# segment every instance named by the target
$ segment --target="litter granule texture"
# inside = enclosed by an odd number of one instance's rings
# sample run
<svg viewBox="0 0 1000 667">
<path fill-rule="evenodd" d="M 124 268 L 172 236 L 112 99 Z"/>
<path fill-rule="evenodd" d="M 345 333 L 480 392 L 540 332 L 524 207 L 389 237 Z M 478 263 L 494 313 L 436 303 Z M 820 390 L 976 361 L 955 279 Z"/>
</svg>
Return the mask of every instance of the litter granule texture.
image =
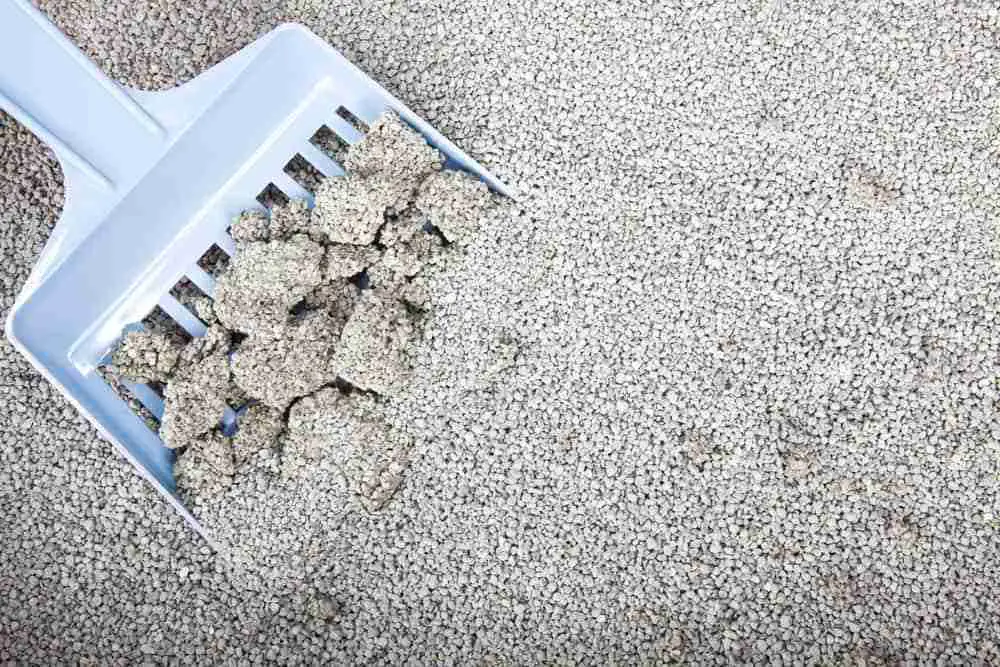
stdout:
<svg viewBox="0 0 1000 667">
<path fill-rule="evenodd" d="M 314 227 L 311 222 L 311 209 L 305 200 L 291 200 L 286 205 L 273 207 L 271 211 L 269 223 L 269 234 L 271 239 L 275 240 L 292 238 L 296 234 L 314 232 Z"/>
<path fill-rule="evenodd" d="M 409 196 L 409 190 L 377 175 L 367 178 L 349 173 L 342 177 L 325 179 L 317 189 L 313 214 L 315 227 L 325 240 L 334 243 L 359 245 L 363 246 L 373 243 L 384 220 L 385 212 L 398 197 Z"/>
<path fill-rule="evenodd" d="M 233 453 L 237 466 L 249 461 L 261 452 L 278 446 L 279 436 L 284 429 L 284 415 L 281 411 L 263 404 L 256 403 L 249 406 L 239 419 L 239 428 L 232 440 Z"/>
<path fill-rule="evenodd" d="M 217 555 L 8 343 L 0 351 L 0 662 L 374 664 L 1000 664 L 1000 525 L 998 401 L 1000 322 L 998 109 L 1000 105 L 1000 17 L 987 2 L 666 2 L 626 4 L 513 0 L 500 11 L 483 2 L 209 1 L 40 0 L 39 6 L 114 78 L 134 88 L 160 89 L 183 82 L 286 20 L 302 21 L 519 193 L 516 206 L 449 251 L 446 272 L 421 270 L 410 282 L 427 288 L 420 335 L 410 340 L 410 377 L 397 394 L 378 398 L 380 418 L 409 447 L 404 480 L 380 511 L 367 511 L 334 464 L 312 464 L 291 480 L 281 474 L 280 447 L 262 449 L 211 496 L 178 490 L 221 548 Z M 8 309 L 48 236 L 64 200 L 58 163 L 29 132 L 0 114 L 0 286 Z"/>
<path fill-rule="evenodd" d="M 397 214 L 387 215 L 384 224 L 379 233 L 378 243 L 384 247 L 388 248 L 399 242 L 409 241 L 416 233 L 424 230 L 427 223 L 427 217 L 414 207 Z"/>
<path fill-rule="evenodd" d="M 381 115 L 371 126 L 362 141 L 348 151 L 344 164 L 348 172 L 369 179 L 373 179 L 389 184 L 396 196 L 391 205 L 395 210 L 403 210 L 408 205 L 412 192 L 427 176 L 440 169 L 444 161 L 443 156 L 401 120 L 395 112 L 389 111 Z"/>
<path fill-rule="evenodd" d="M 252 210 L 241 213 L 230 225 L 229 233 L 237 244 L 252 242 L 268 241 L 271 237 L 271 222 L 267 212 L 259 210 Z"/>
<path fill-rule="evenodd" d="M 373 265 L 369 271 L 369 279 L 372 286 L 382 288 L 386 291 L 397 291 L 402 288 L 407 279 L 415 276 L 442 251 L 442 244 L 437 236 L 423 231 L 416 233 L 407 240 L 395 244 L 386 250 L 377 263 Z"/>
<path fill-rule="evenodd" d="M 333 319 L 336 329 L 340 331 L 353 311 L 361 295 L 361 290 L 352 282 L 334 279 L 317 287 L 304 298 L 302 302 L 304 307 L 309 310 L 325 310 Z"/>
<path fill-rule="evenodd" d="M 400 485 L 407 463 L 410 442 L 393 432 L 384 418 L 381 406 L 369 395 L 357 392 L 346 395 L 334 388 L 326 388 L 297 403 L 290 412 L 283 453 L 283 474 L 293 479 L 319 462 L 331 463 L 344 473 L 348 488 L 368 510 L 374 511 L 382 508 Z"/>
<path fill-rule="evenodd" d="M 378 248 L 339 244 L 334 243 L 327 246 L 326 250 L 324 275 L 327 281 L 335 281 L 339 278 L 348 278 L 359 274 L 379 260 L 381 254 Z"/>
</svg>

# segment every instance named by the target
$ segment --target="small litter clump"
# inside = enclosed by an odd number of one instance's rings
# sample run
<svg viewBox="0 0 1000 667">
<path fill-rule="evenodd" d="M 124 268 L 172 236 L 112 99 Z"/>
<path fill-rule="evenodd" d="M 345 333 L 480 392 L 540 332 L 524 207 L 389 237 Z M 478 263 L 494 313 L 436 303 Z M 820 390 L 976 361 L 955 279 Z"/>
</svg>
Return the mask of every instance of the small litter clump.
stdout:
<svg viewBox="0 0 1000 667">
<path fill-rule="evenodd" d="M 346 177 L 324 180 L 317 189 L 314 216 L 315 227 L 329 242 L 362 245 L 373 244 L 386 221 L 386 213 L 395 214 L 407 209 L 417 189 L 425 179 L 442 168 L 444 160 L 440 153 L 406 125 L 395 113 L 389 112 L 380 117 L 371 127 L 365 139 L 350 149 L 345 161 Z"/>
<path fill-rule="evenodd" d="M 461 242 L 478 231 L 481 218 L 492 202 L 492 194 L 483 182 L 463 172 L 449 170 L 432 174 L 420 185 L 415 204 L 416 209 L 426 216 L 427 222 L 438 230 L 450 242 Z"/>
<path fill-rule="evenodd" d="M 128 332 L 113 357 L 114 370 L 137 381 L 166 383 L 164 412 L 159 434 L 167 446 L 179 452 L 174 472 L 179 488 L 196 509 L 228 516 L 232 510 L 222 506 L 242 485 L 288 484 L 315 484 L 332 470 L 342 476 L 344 489 L 368 512 L 383 508 L 400 485 L 410 458 L 411 442 L 395 432 L 383 415 L 393 395 L 406 385 L 412 369 L 409 347 L 419 334 L 428 298 L 426 272 L 459 240 L 474 232 L 493 195 L 473 178 L 442 170 L 443 156 L 390 111 L 372 125 L 365 139 L 348 149 L 345 176 L 322 180 L 316 188 L 314 209 L 298 200 L 241 213 L 229 227 L 237 252 L 227 263 L 217 263 L 214 301 L 193 292 L 182 302 L 209 326 L 204 336 L 186 342 L 167 332 Z M 227 554 L 249 552 L 241 545 L 228 545 Z"/>
<path fill-rule="evenodd" d="M 220 353 L 224 354 L 229 351 L 231 343 L 231 335 L 229 330 L 218 324 L 214 324 L 208 327 L 204 335 L 191 340 L 180 352 L 180 368 L 197 363 L 214 354 Z"/>
<path fill-rule="evenodd" d="M 387 215 L 386 220 L 379 234 L 378 243 L 384 247 L 389 248 L 398 243 L 408 241 L 427 227 L 427 217 L 415 208 L 410 208 L 397 215 Z"/>
<path fill-rule="evenodd" d="M 284 206 L 275 207 L 271 209 L 270 228 L 270 240 L 283 240 L 291 238 L 293 235 L 302 233 L 307 234 L 312 231 L 311 220 L 311 210 L 307 201 L 301 200 L 293 200 Z"/>
<path fill-rule="evenodd" d="M 228 438 L 216 431 L 211 431 L 194 440 L 179 454 L 174 466 L 174 476 L 179 487 L 189 490 L 195 497 L 205 499 L 215 497 L 222 493 L 231 483 L 235 468 L 232 444 Z"/>
<path fill-rule="evenodd" d="M 246 463 L 259 454 L 274 447 L 284 427 L 284 417 L 282 411 L 257 402 L 249 406 L 239 419 L 239 428 L 233 439 L 232 445 L 236 466 Z"/>
<path fill-rule="evenodd" d="M 410 366 L 406 350 L 415 329 L 413 320 L 406 307 L 400 300 L 381 290 L 373 290 L 365 293 L 344 328 L 334 355 L 332 364 L 339 376 L 354 386 L 389 396 L 405 383 L 410 371 Z"/>
<path fill-rule="evenodd" d="M 183 302 L 194 314 L 197 318 L 207 325 L 213 325 L 218 323 L 218 319 L 215 313 L 214 304 L 211 298 L 203 296 L 196 296 L 188 299 L 187 302 Z"/>
<path fill-rule="evenodd" d="M 164 413 L 160 434 L 165 445 L 173 449 L 186 446 L 210 431 L 219 423 L 226 407 L 225 398 L 229 383 L 230 370 L 225 353 L 215 353 L 188 366 L 184 366 L 169 379 L 165 390 Z"/>
<path fill-rule="evenodd" d="M 230 235 L 237 244 L 252 242 L 268 241 L 271 235 L 269 215 L 263 210 L 250 210 L 242 213 L 234 220 L 230 227 Z"/>
<path fill-rule="evenodd" d="M 396 195 L 391 203 L 393 210 L 402 211 L 407 207 L 412 194 L 425 178 L 442 169 L 444 157 L 392 111 L 384 114 L 370 127 L 365 140 L 349 150 L 345 162 L 346 172 L 368 179 L 375 179 L 386 184 Z"/>
<path fill-rule="evenodd" d="M 401 288 L 407 280 L 417 275 L 443 248 L 439 238 L 432 234 L 420 233 L 387 249 L 378 262 L 369 270 L 369 280 L 372 286 L 395 292 Z"/>
<path fill-rule="evenodd" d="M 302 308 L 309 310 L 322 310 L 328 313 L 333 319 L 338 330 L 341 330 L 353 312 L 356 305 L 360 299 L 362 290 L 349 281 L 339 280 L 322 284 L 309 293 L 300 303 Z"/>
<path fill-rule="evenodd" d="M 378 402 L 369 395 L 356 392 L 346 394 L 335 388 L 326 388 L 294 405 L 288 423 L 282 473 L 291 478 L 320 461 L 332 462 L 343 472 L 350 490 L 369 511 L 377 511 L 392 497 L 401 482 L 410 447 L 408 441 L 395 435 L 383 417 Z"/>
<path fill-rule="evenodd" d="M 359 245 L 363 246 L 373 243 L 384 220 L 385 211 L 404 193 L 392 183 L 377 176 L 366 178 L 349 173 L 341 178 L 327 179 L 318 187 L 315 198 L 314 220 L 317 235 L 328 242 Z"/>
<path fill-rule="evenodd" d="M 176 337 L 165 333 L 134 330 L 127 333 L 113 355 L 112 363 L 119 373 L 137 382 L 164 382 L 170 378 L 180 360 L 183 344 L 178 341 Z"/>
</svg>

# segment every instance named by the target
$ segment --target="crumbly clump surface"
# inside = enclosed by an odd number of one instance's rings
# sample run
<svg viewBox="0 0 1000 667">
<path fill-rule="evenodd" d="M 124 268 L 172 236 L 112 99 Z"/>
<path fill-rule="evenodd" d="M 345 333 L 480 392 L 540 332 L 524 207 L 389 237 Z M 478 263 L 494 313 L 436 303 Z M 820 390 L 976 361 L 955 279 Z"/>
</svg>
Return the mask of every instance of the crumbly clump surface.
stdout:
<svg viewBox="0 0 1000 667">
<path fill-rule="evenodd" d="M 394 433 L 384 418 L 381 406 L 370 396 L 356 392 L 346 395 L 334 388 L 326 388 L 297 403 L 290 413 L 284 447 L 283 475 L 294 477 L 318 461 L 326 461 L 338 466 L 345 476 L 349 488 L 369 511 L 378 511 L 392 497 L 401 482 L 409 451 L 409 442 Z"/>
<path fill-rule="evenodd" d="M 171 377 L 166 386 L 164 400 L 164 415 L 159 432 L 165 445 L 173 449 L 185 447 L 217 426 L 222 418 L 226 405 L 225 399 L 230 377 L 229 363 L 225 352 L 216 352 L 183 367 Z"/>
<path fill-rule="evenodd" d="M 229 231 L 236 244 L 251 242 L 258 242 L 270 240 L 270 222 L 268 212 L 260 210 L 243 211 L 232 223 Z"/>
<path fill-rule="evenodd" d="M 363 296 L 345 325 L 332 360 L 332 366 L 338 376 L 359 388 L 388 395 L 396 391 L 407 381 L 411 368 L 407 348 L 415 330 L 414 321 L 403 303 L 391 294 L 378 291 L 368 291 Z"/>
<path fill-rule="evenodd" d="M 174 336 L 165 333 L 134 330 L 126 333 L 118 347 L 112 355 L 112 364 L 121 375 L 137 382 L 164 382 L 171 377 L 180 360 L 183 344 Z"/>
<path fill-rule="evenodd" d="M 327 281 L 335 281 L 339 278 L 347 278 L 357 275 L 379 260 L 381 253 L 378 248 L 341 244 L 329 244 L 326 249 L 324 276 Z"/>
<path fill-rule="evenodd" d="M 274 408 L 282 410 L 293 400 L 335 380 L 336 370 L 331 362 L 340 332 L 336 322 L 327 311 L 315 310 L 277 330 L 273 336 L 253 335 L 244 340 L 231 358 L 234 382 L 249 395 Z"/>
<path fill-rule="evenodd" d="M 325 180 L 317 189 L 313 214 L 314 227 L 324 240 L 331 243 L 365 246 L 373 243 L 384 221 L 386 211 L 397 198 L 408 195 L 410 191 L 401 186 L 378 175 L 366 177 L 349 173 L 344 176 Z"/>
<path fill-rule="evenodd" d="M 304 234 L 294 234 L 286 240 L 262 241 L 248 241 L 238 246 L 238 252 L 216 284 L 215 312 L 221 322 L 231 330 L 247 334 L 254 333 L 273 334 L 288 321 L 290 308 L 323 281 L 322 268 L 324 248 Z"/>
<path fill-rule="evenodd" d="M 412 195 L 418 184 L 427 176 L 441 169 L 444 159 L 439 151 L 428 144 L 422 136 L 414 131 L 394 112 L 389 111 L 381 115 L 369 129 L 364 139 L 349 150 L 344 164 L 347 171 L 367 179 L 375 179 L 390 185 L 395 196 L 390 206 L 400 212 L 408 207 Z"/>
<path fill-rule="evenodd" d="M 443 250 L 440 240 L 437 236 L 419 230 L 407 240 L 395 244 L 385 251 L 369 271 L 369 280 L 372 287 L 379 288 L 389 292 L 396 292 L 403 288 L 406 280 L 415 276 Z"/>
<path fill-rule="evenodd" d="M 256 403 L 249 406 L 239 419 L 239 427 L 233 439 L 232 444 L 236 464 L 241 465 L 247 462 L 260 453 L 274 447 L 278 442 L 278 438 L 284 428 L 284 416 L 282 411 L 261 403 Z"/>
<path fill-rule="evenodd" d="M 464 172 L 449 170 L 432 173 L 422 181 L 418 190 L 414 207 L 424 215 L 428 223 L 438 229 L 447 240 L 453 242 L 463 242 L 479 231 L 482 218 L 492 203 L 493 195 L 481 180 Z"/>
</svg>

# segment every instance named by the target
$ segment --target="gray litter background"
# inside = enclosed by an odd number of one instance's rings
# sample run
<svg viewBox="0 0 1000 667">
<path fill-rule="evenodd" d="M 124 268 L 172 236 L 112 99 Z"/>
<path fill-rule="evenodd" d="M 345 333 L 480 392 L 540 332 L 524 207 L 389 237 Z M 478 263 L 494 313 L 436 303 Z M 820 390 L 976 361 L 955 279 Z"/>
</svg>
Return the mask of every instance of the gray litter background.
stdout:
<svg viewBox="0 0 1000 667">
<path fill-rule="evenodd" d="M 1000 424 L 997 419 L 1000 331 L 997 221 L 1000 214 L 1000 12 L 988 3 L 746 2 L 419 2 L 41 0 L 43 10 L 112 76 L 129 85 L 164 88 L 190 78 L 285 19 L 304 22 L 523 196 L 513 216 L 468 240 L 463 260 L 428 284 L 429 310 L 410 381 L 381 418 L 410 443 L 405 481 L 386 507 L 374 515 L 345 501 L 343 482 L 320 468 L 291 525 L 278 511 L 260 518 L 269 533 L 250 536 L 285 549 L 309 522 L 337 522 L 336 539 L 320 544 L 331 566 L 296 594 L 282 595 L 226 573 L 211 551 L 5 341 L 0 351 L 0 661 L 118 663 L 147 661 L 532 664 L 614 662 L 1000 662 Z M 40 250 L 63 202 L 60 170 L 41 143 L 4 116 L 0 130 L 0 280 L 4 314 Z M 266 566 L 301 577 L 301 564 L 277 557 Z"/>
</svg>

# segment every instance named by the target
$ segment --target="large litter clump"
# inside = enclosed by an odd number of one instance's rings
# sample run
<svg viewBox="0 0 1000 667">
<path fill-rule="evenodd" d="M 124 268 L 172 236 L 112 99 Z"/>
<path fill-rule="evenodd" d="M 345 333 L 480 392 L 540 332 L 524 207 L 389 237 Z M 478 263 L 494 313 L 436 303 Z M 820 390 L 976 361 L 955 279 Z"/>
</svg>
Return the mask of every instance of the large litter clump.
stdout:
<svg viewBox="0 0 1000 667">
<path fill-rule="evenodd" d="M 287 239 L 250 241 L 238 243 L 235 257 L 223 275 L 219 278 L 216 288 L 215 312 L 222 323 L 233 331 L 249 334 L 257 333 L 278 336 L 289 318 L 290 308 L 323 281 L 322 267 L 325 249 L 304 234 L 296 234 Z"/>
<path fill-rule="evenodd" d="M 219 500 L 237 475 L 280 474 L 288 484 L 315 465 L 333 466 L 341 472 L 346 487 L 369 512 L 383 508 L 400 484 L 408 461 L 409 443 L 394 435 L 381 414 L 389 397 L 405 385 L 411 371 L 410 344 L 419 333 L 427 295 L 419 275 L 476 230 L 493 197 L 485 185 L 463 173 L 442 170 L 443 156 L 391 112 L 372 125 L 364 139 L 348 151 L 345 176 L 320 181 L 312 209 L 302 200 L 241 214 L 230 227 L 237 251 L 217 279 L 214 303 L 203 299 L 189 304 L 209 327 L 206 336 L 187 342 L 165 332 L 129 331 L 112 358 L 117 373 L 138 381 L 165 383 L 165 409 L 159 432 L 165 444 L 180 453 L 174 470 L 180 487 L 201 508 Z M 236 430 L 221 428 L 226 409 L 234 410 Z"/>
<path fill-rule="evenodd" d="M 308 311 L 295 321 L 262 335 L 254 335 L 247 338 L 233 355 L 231 364 L 235 383 L 247 394 L 274 408 L 283 409 L 294 400 L 334 381 L 337 375 L 334 365 L 329 362 L 337 348 L 340 331 L 336 321 L 324 310 Z"/>
</svg>

